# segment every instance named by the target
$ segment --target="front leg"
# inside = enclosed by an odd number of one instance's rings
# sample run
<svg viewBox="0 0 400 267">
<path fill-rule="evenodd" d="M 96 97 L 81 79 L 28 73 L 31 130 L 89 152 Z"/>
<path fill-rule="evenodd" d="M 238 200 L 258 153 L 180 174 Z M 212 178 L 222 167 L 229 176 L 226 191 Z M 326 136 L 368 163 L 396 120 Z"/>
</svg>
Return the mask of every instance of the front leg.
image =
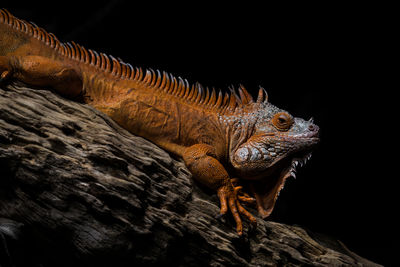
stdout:
<svg viewBox="0 0 400 267">
<path fill-rule="evenodd" d="M 194 179 L 212 189 L 217 191 L 220 201 L 221 207 L 220 214 L 222 215 L 226 214 L 229 208 L 235 220 L 237 227 L 237 231 L 239 235 L 242 235 L 242 222 L 239 214 L 241 214 L 248 218 L 252 223 L 256 223 L 256 219 L 247 211 L 241 206 L 238 200 L 237 192 L 232 185 L 229 175 L 221 163 L 217 159 L 217 155 L 215 154 L 215 150 L 212 146 L 205 144 L 197 144 L 188 148 L 184 151 L 183 158 L 186 165 L 193 174 Z"/>
</svg>

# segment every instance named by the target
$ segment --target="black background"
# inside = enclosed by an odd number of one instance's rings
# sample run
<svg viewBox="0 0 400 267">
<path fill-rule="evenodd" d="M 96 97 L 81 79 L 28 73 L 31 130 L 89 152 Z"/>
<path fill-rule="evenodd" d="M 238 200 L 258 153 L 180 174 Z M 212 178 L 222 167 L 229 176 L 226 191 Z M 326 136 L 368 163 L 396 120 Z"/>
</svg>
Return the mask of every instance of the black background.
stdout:
<svg viewBox="0 0 400 267">
<path fill-rule="evenodd" d="M 372 6 L 294 5 L 287 3 L 281 6 L 246 4 L 234 5 L 203 5 L 188 2 L 179 6 L 152 4 L 145 5 L 126 1 L 97 1 L 95 6 L 71 5 L 59 2 L 44 9 L 7 8 L 15 16 L 33 22 L 56 35 L 62 41 L 74 41 L 88 48 L 118 57 L 135 66 L 164 70 L 187 79 L 192 82 L 198 81 L 205 86 L 214 87 L 226 90 L 228 86 L 243 84 L 255 97 L 259 85 L 267 89 L 271 103 L 290 112 L 296 116 L 308 119 L 312 116 L 321 129 L 321 143 L 306 166 L 298 171 L 297 180 L 289 180 L 279 199 L 270 220 L 304 226 L 315 232 L 323 233 L 341 240 L 354 252 L 376 262 L 387 265 L 396 264 L 399 237 L 395 220 L 398 209 L 395 201 L 397 193 L 395 182 L 399 176 L 395 161 L 398 157 L 397 145 L 398 141 L 397 118 L 390 100 L 395 100 L 398 96 L 389 94 L 397 88 L 391 81 L 394 73 L 392 43 L 395 33 L 390 30 L 392 19 L 386 8 Z"/>
</svg>

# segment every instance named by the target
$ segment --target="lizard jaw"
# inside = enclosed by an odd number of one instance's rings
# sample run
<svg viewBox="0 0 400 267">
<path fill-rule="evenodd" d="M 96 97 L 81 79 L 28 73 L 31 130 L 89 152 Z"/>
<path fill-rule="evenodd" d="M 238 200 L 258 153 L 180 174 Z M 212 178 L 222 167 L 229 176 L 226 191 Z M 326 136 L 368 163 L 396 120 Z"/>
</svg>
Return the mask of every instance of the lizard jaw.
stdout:
<svg viewBox="0 0 400 267">
<path fill-rule="evenodd" d="M 293 158 L 291 163 L 290 170 L 289 169 L 290 175 L 294 178 L 296 178 L 296 173 L 297 169 L 299 166 L 302 167 L 310 160 L 312 156 L 312 152 L 310 152 L 301 157 L 297 157 Z"/>
<path fill-rule="evenodd" d="M 282 189 L 284 188 L 286 180 L 290 177 L 296 178 L 297 171 L 299 167 L 303 167 L 310 160 L 312 156 L 312 152 L 308 152 L 302 156 L 297 157 L 293 157 L 289 166 L 282 171 L 278 180 L 278 185 L 277 190 L 273 193 L 275 194 L 274 198 L 274 202 L 276 201 L 279 196 Z"/>
<path fill-rule="evenodd" d="M 266 176 L 262 179 L 254 180 L 250 180 L 249 183 L 254 183 L 252 191 L 255 198 L 256 196 L 259 214 L 263 219 L 267 218 L 271 213 L 279 196 L 281 191 L 284 187 L 287 179 L 291 177 L 296 178 L 296 174 L 299 167 L 303 167 L 308 161 L 312 155 L 310 151 L 300 154 L 298 154 L 279 163 L 279 168 L 276 168 L 274 172 Z"/>
</svg>

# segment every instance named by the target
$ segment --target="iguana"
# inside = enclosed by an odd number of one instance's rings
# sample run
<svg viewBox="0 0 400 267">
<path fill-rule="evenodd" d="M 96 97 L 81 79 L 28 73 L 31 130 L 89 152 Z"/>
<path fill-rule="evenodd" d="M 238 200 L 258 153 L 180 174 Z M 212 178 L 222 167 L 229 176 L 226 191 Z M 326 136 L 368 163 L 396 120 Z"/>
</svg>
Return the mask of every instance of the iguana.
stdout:
<svg viewBox="0 0 400 267">
<path fill-rule="evenodd" d="M 33 86 L 48 87 L 65 97 L 86 103 L 103 112 L 133 134 L 144 137 L 164 149 L 182 158 L 195 179 L 200 183 L 216 191 L 220 201 L 220 216 L 224 215 L 230 210 L 236 223 L 237 233 L 242 236 L 243 231 L 241 215 L 245 217 L 252 223 L 256 224 L 256 219 L 243 207 L 242 203 L 255 203 L 261 217 L 266 218 L 272 211 L 279 193 L 288 177 L 295 176 L 296 167 L 309 159 L 312 149 L 319 141 L 319 129 L 312 119 L 307 121 L 293 116 L 269 103 L 266 91 L 261 87 L 255 101 L 243 86 L 232 90 L 228 93 L 204 88 L 198 83 L 190 85 L 187 80 L 175 77 L 169 73 L 133 67 L 119 59 L 85 48 L 73 42 L 62 43 L 52 34 L 33 24 L 15 17 L 3 8 L 0 12 L 0 78 L 2 82 L 17 80 Z"/>
</svg>

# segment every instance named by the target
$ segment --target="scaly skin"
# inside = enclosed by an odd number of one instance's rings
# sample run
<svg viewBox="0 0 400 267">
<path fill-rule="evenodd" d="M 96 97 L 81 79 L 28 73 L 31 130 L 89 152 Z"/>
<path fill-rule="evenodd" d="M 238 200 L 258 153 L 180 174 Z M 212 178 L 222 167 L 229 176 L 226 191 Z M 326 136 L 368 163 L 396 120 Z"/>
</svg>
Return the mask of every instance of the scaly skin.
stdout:
<svg viewBox="0 0 400 267">
<path fill-rule="evenodd" d="M 205 89 L 198 84 L 190 86 L 187 81 L 164 72 L 145 71 L 103 54 L 88 50 L 74 43 L 62 43 L 53 35 L 38 27 L 16 18 L 5 10 L 0 10 L 0 82 L 18 80 L 33 86 L 47 87 L 68 98 L 89 104 L 106 114 L 132 133 L 146 138 L 168 151 L 182 157 L 186 165 L 197 181 L 217 191 L 221 206 L 220 215 L 225 215 L 230 210 L 236 222 L 238 235 L 243 234 L 241 215 L 256 224 L 256 219 L 240 204 L 256 202 L 259 214 L 265 218 L 271 213 L 279 193 L 288 177 L 295 176 L 296 167 L 308 159 L 312 149 L 318 142 L 318 128 L 313 122 L 293 117 L 287 112 L 268 103 L 265 91 L 261 87 L 256 102 L 242 86 L 236 91 L 224 95 L 219 91 Z"/>
</svg>

